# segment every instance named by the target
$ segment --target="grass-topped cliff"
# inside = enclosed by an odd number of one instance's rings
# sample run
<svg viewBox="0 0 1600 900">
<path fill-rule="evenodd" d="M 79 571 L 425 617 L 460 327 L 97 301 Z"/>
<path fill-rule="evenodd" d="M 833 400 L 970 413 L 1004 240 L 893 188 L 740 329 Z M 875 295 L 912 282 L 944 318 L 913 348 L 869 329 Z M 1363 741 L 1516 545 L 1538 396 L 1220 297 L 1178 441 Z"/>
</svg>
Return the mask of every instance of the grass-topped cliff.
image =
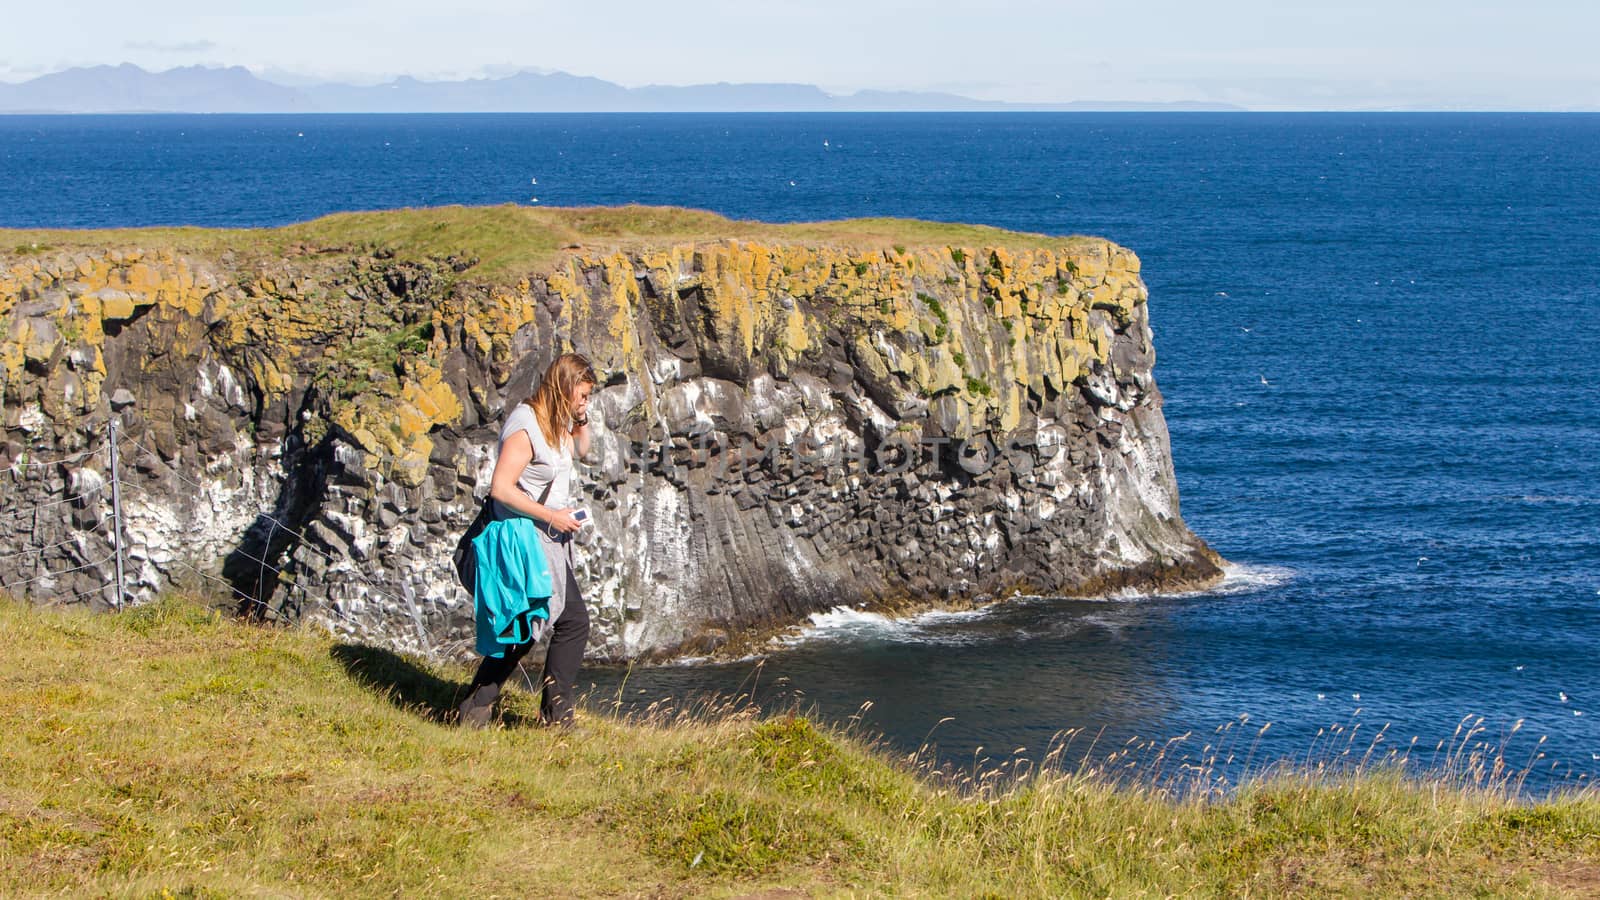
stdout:
<svg viewBox="0 0 1600 900">
<path fill-rule="evenodd" d="M 978 247 L 997 246 L 1014 250 L 1056 247 L 1079 240 L 1009 231 L 983 226 L 882 218 L 791 224 L 733 220 L 710 212 L 670 207 L 535 208 L 511 204 L 494 207 L 445 207 L 342 213 L 276 228 L 220 229 L 189 227 L 160 227 L 125 229 L 0 229 L 0 255 L 33 256 L 57 251 L 95 251 L 109 247 L 139 247 L 205 256 L 235 253 L 244 264 L 308 251 L 384 252 L 407 258 L 455 258 L 472 265 L 462 271 L 473 281 L 492 283 L 544 271 L 568 248 L 605 252 L 653 245 L 734 239 L 802 244 L 826 243 L 864 251 L 929 245 Z"/>
<path fill-rule="evenodd" d="M 1600 876 L 1600 802 L 1591 796 L 1522 805 L 1492 792 L 1408 781 L 1375 770 L 1353 778 L 1278 776 L 1213 802 L 1180 801 L 1144 787 L 1114 787 L 1094 772 L 1038 771 L 1018 785 L 978 771 L 976 779 L 936 780 L 854 737 L 789 716 L 764 718 L 747 709 L 628 722 L 607 716 L 603 698 L 591 698 L 575 735 L 532 727 L 533 698 L 514 692 L 502 728 L 470 732 L 441 721 L 468 673 L 295 629 L 248 627 L 183 601 L 167 601 L 114 616 L 50 611 L 0 599 L 0 631 L 10 649 L 0 691 L 0 895 L 495 896 L 795 896 L 1590 895 Z"/>
<path fill-rule="evenodd" d="M 241 605 L 295 616 L 328 612 L 356 633 L 447 656 L 471 644 L 469 610 L 443 561 L 486 488 L 484 464 L 505 414 L 558 352 L 584 352 L 600 372 L 594 447 L 579 486 L 595 513 L 588 577 L 601 604 L 598 644 L 613 657 L 712 650 L 838 604 L 888 609 L 982 603 L 1018 593 L 1090 594 L 1122 589 L 1201 589 L 1222 579 L 1221 558 L 1181 523 L 1139 258 L 1105 239 L 1021 234 L 971 226 L 886 219 L 772 226 L 673 208 L 540 209 L 493 206 L 344 214 L 276 229 L 0 232 L 0 461 L 82 459 L 89 469 L 30 467 L 9 502 L 0 497 L 0 549 L 49 548 L 6 584 L 42 585 L 65 571 L 69 595 L 106 597 L 103 538 L 77 534 L 104 518 L 89 506 L 41 531 L 21 511 L 69 497 L 69 483 L 104 483 L 97 452 L 116 419 L 132 464 L 127 486 L 136 598 L 219 578 L 240 594 Z"/>
</svg>

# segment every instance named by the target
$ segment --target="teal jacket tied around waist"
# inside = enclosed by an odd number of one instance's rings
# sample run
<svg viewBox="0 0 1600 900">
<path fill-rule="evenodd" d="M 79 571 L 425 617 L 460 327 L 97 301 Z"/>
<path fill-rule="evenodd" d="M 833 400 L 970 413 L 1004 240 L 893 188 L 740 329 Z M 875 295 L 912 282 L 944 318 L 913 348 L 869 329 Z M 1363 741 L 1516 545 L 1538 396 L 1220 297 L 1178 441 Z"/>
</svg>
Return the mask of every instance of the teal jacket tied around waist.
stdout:
<svg viewBox="0 0 1600 900">
<path fill-rule="evenodd" d="M 509 646 L 538 640 L 544 629 L 561 611 L 551 609 L 552 579 L 535 520 L 520 516 L 490 522 L 472 542 L 477 564 L 475 590 L 476 651 L 484 656 L 501 657 Z"/>
</svg>

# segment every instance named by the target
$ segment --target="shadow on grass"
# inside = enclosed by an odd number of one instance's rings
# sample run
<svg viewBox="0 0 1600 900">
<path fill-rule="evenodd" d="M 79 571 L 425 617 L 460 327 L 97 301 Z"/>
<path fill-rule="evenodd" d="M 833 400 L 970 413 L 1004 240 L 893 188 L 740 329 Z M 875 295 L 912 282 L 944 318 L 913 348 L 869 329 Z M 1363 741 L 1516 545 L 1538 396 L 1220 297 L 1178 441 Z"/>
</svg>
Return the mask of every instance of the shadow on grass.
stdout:
<svg viewBox="0 0 1600 900">
<path fill-rule="evenodd" d="M 400 655 L 386 649 L 340 642 L 332 647 L 331 655 L 357 683 L 385 697 L 400 708 L 441 724 L 454 724 L 457 720 L 456 708 L 466 695 L 467 685 L 442 678 Z M 536 717 L 527 716 L 507 708 L 503 699 L 499 707 L 499 721 L 507 728 L 537 725 Z"/>
</svg>

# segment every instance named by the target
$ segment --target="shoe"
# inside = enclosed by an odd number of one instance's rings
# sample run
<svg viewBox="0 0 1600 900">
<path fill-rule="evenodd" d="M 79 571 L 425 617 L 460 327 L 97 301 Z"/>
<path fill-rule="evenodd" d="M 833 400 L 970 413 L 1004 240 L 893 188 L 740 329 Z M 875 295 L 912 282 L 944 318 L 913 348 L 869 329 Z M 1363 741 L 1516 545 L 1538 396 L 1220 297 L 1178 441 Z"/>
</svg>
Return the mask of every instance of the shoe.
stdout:
<svg viewBox="0 0 1600 900">
<path fill-rule="evenodd" d="M 486 684 L 471 692 L 458 708 L 458 721 L 463 727 L 484 728 L 489 724 L 493 716 L 493 708 L 499 694 L 499 686 L 494 684 Z"/>
</svg>

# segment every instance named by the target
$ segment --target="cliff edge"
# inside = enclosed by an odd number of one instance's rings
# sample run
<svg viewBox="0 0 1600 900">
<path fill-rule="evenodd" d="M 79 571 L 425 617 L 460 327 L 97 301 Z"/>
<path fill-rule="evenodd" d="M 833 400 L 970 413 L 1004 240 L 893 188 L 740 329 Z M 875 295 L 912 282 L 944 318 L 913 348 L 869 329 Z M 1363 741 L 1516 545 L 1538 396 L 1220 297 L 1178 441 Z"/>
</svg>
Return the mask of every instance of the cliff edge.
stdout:
<svg viewBox="0 0 1600 900">
<path fill-rule="evenodd" d="M 1222 560 L 1181 522 L 1138 257 L 1110 242 L 886 219 L 775 227 L 668 208 L 541 210 L 496 206 L 343 215 L 279 229 L 242 231 L 0 232 L 0 464 L 10 485 L 0 504 L 0 548 L 23 562 L 0 576 L 0 589 L 38 598 L 116 599 L 107 522 L 107 421 L 119 417 L 127 597 L 144 600 L 175 584 L 225 583 L 246 610 L 288 618 L 315 617 L 364 639 L 447 657 L 471 648 L 471 602 L 453 581 L 449 552 L 487 490 L 498 424 L 558 352 L 585 352 L 603 377 L 593 399 L 595 443 L 579 480 L 596 522 L 580 539 L 596 657 L 622 658 L 708 650 L 839 605 L 896 608 L 984 602 L 1005 596 L 1205 587 L 1220 580 Z"/>
</svg>

